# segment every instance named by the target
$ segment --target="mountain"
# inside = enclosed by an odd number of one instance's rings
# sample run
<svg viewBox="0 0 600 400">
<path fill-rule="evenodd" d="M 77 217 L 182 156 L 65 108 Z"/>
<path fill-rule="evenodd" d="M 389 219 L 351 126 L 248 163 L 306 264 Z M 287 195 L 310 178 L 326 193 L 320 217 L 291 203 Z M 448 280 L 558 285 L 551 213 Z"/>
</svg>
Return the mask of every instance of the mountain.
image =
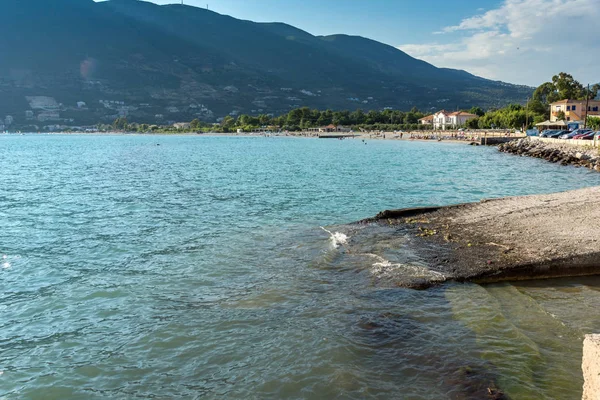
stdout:
<svg viewBox="0 0 600 400">
<path fill-rule="evenodd" d="M 237 19 L 204 9 L 181 5 L 159 5 L 136 0 L 113 0 L 96 3 L 90 0 L 1 0 L 0 5 L 4 34 L 0 36 L 0 116 L 11 115 L 19 124 L 85 124 L 110 121 L 120 115 L 128 115 L 130 120 L 145 122 L 183 121 L 198 117 L 208 121 L 230 114 L 247 113 L 282 113 L 299 106 L 340 109 L 379 109 L 387 107 L 406 109 L 416 106 L 424 110 L 465 108 L 475 105 L 483 107 L 500 106 L 510 102 L 523 102 L 531 92 L 531 88 L 482 79 L 463 71 L 440 68 L 414 58 L 395 48 L 366 38 L 345 35 L 315 36 L 283 23 L 257 23 Z"/>
</svg>

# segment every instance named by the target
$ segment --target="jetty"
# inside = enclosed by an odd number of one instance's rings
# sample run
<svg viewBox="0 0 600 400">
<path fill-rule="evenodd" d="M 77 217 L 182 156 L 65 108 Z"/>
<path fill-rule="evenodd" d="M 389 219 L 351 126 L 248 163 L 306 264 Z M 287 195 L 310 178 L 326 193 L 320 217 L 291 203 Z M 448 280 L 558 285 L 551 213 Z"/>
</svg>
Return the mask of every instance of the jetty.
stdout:
<svg viewBox="0 0 600 400">
<path fill-rule="evenodd" d="M 515 140 L 515 137 L 503 136 L 494 136 L 490 137 L 484 136 L 480 138 L 480 144 L 486 146 L 495 146 L 513 141 Z M 522 137 L 516 137 L 518 138 L 516 139 L 520 138 Z"/>
<path fill-rule="evenodd" d="M 360 134 L 350 133 L 323 133 L 318 135 L 318 138 L 323 139 L 337 139 L 352 138 L 361 136 Z"/>
<path fill-rule="evenodd" d="M 600 274 L 600 186 L 572 191 L 550 194 L 496 199 L 444 207 L 391 210 L 383 211 L 373 218 L 358 222 L 364 224 L 376 224 L 395 225 L 402 234 L 411 237 L 410 246 L 421 254 L 431 270 L 445 277 L 443 281 L 470 281 L 480 283 L 488 283 L 501 281 L 539 279 Z M 422 289 L 440 283 L 440 279 L 404 281 L 400 286 Z"/>
</svg>

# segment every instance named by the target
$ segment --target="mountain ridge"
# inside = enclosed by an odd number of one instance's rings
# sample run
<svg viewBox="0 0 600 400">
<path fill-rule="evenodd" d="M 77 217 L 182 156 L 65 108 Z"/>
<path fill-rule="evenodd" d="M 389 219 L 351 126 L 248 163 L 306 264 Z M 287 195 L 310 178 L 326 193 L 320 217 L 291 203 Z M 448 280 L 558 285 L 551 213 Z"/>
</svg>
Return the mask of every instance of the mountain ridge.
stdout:
<svg viewBox="0 0 600 400">
<path fill-rule="evenodd" d="M 0 3 L 0 14 L 5 15 L 5 31 L 14 33 L 0 37 L 0 65 L 0 119 L 9 114 L 19 123 L 84 123 L 107 122 L 120 115 L 142 122 L 155 123 L 197 118 L 213 121 L 226 115 L 269 113 L 283 113 L 300 106 L 327 109 L 380 109 L 388 107 L 406 110 L 416 106 L 424 110 L 463 108 L 474 106 L 497 107 L 510 102 L 523 102 L 533 89 L 477 77 L 465 71 L 436 67 L 388 45 L 364 37 L 341 34 L 318 36 L 284 23 L 255 23 L 196 7 L 176 4 L 162 5 L 136 0 L 111 0 L 97 3 L 90 0 L 27 1 L 5 0 Z M 58 106 L 39 108 L 45 97 L 53 98 Z"/>
</svg>

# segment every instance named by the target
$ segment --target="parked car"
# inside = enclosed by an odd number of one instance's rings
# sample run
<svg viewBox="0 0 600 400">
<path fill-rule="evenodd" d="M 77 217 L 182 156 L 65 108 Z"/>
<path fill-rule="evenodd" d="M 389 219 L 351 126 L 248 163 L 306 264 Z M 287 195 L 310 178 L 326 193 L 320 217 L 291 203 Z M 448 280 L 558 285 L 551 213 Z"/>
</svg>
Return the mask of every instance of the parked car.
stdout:
<svg viewBox="0 0 600 400">
<path fill-rule="evenodd" d="M 566 130 L 562 130 L 560 131 L 556 131 L 546 137 L 553 138 L 557 139 L 563 135 L 567 134 L 570 132 Z"/>
<path fill-rule="evenodd" d="M 579 135 L 587 134 L 587 133 L 591 132 L 591 129 L 577 129 L 567 134 L 562 135 L 561 134 L 560 139 L 572 139 Z"/>
<path fill-rule="evenodd" d="M 582 140 L 594 140 L 594 137 L 597 136 L 600 138 L 600 131 L 593 132 L 593 131 L 580 138 Z"/>
<path fill-rule="evenodd" d="M 554 130 L 544 130 L 540 135 L 540 137 L 549 137 L 550 134 L 553 134 L 560 131 Z"/>
<path fill-rule="evenodd" d="M 580 139 L 585 136 L 591 133 L 593 133 L 593 130 L 589 129 L 583 129 L 578 131 L 581 133 L 579 133 L 572 138 L 574 139 Z"/>
</svg>

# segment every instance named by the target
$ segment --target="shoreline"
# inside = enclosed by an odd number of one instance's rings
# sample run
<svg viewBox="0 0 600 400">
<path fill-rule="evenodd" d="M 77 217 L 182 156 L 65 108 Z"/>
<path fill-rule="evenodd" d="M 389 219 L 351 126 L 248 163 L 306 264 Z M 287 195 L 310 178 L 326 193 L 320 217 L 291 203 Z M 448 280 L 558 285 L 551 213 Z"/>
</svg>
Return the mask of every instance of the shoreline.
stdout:
<svg viewBox="0 0 600 400">
<path fill-rule="evenodd" d="M 525 136 L 513 134 L 515 133 L 507 134 L 503 132 L 485 131 L 468 131 L 461 135 L 455 131 L 413 131 L 411 132 L 404 132 L 401 138 L 399 132 L 366 133 L 356 132 L 356 137 L 346 137 L 342 140 L 359 140 L 417 142 L 442 143 L 452 143 L 472 145 L 479 145 L 484 137 L 493 138 L 512 138 L 516 140 Z M 262 133 L 220 133 L 216 132 L 204 133 L 189 132 L 171 133 L 157 132 L 159 133 L 145 132 L 22 132 L 20 133 L 2 133 L 0 136 L 49 135 L 70 135 L 93 136 L 158 136 L 215 137 L 248 137 L 257 138 L 261 137 L 278 138 L 288 138 L 319 139 L 319 134 L 311 132 L 291 132 L 266 135 Z M 328 140 L 340 140 L 337 138 L 328 138 Z"/>
<path fill-rule="evenodd" d="M 486 283 L 494 282 L 594 275 L 600 274 L 600 208 L 600 186 L 571 191 L 541 195 L 511 197 L 440 207 L 392 210 L 383 211 L 375 217 L 356 222 L 359 224 L 380 224 L 396 226 L 402 233 L 411 236 L 411 247 L 420 252 L 431 270 L 444 276 L 443 281 Z M 442 283 L 438 280 L 415 279 L 398 285 L 416 289 L 423 289 Z"/>
</svg>

